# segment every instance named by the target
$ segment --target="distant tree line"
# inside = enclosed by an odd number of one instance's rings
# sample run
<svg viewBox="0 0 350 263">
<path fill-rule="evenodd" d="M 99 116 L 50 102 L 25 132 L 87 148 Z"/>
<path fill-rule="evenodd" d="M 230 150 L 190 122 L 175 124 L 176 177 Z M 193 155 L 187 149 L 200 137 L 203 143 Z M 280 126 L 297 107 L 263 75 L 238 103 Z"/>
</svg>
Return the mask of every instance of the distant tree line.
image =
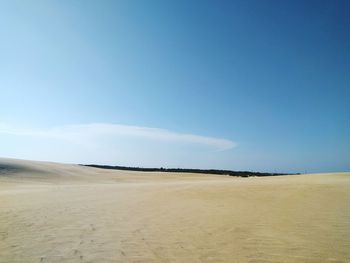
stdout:
<svg viewBox="0 0 350 263">
<path fill-rule="evenodd" d="M 153 168 L 133 167 L 119 166 L 99 165 L 93 164 L 90 164 L 86 165 L 82 165 L 85 166 L 104 169 L 121 170 L 133 171 L 152 172 L 162 172 L 185 173 L 191 173 L 210 174 L 225 175 L 229 176 L 246 177 L 256 176 L 260 177 L 267 176 L 272 176 L 291 175 L 291 173 L 269 173 L 263 172 L 241 171 L 224 170 L 212 169 L 195 169 L 173 168 Z"/>
</svg>

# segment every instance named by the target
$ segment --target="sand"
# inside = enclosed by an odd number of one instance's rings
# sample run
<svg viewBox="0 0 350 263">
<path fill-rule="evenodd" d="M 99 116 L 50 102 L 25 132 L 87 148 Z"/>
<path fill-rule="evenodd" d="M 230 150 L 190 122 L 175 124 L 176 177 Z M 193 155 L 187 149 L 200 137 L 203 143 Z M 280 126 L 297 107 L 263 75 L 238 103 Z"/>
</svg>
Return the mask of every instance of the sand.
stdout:
<svg viewBox="0 0 350 263">
<path fill-rule="evenodd" d="M 105 170 L 74 165 L 6 159 L 0 159 L 0 262 L 193 262 L 350 262 L 350 173 L 300 175 L 258 178 L 241 178 L 211 175 L 152 173 Z"/>
</svg>

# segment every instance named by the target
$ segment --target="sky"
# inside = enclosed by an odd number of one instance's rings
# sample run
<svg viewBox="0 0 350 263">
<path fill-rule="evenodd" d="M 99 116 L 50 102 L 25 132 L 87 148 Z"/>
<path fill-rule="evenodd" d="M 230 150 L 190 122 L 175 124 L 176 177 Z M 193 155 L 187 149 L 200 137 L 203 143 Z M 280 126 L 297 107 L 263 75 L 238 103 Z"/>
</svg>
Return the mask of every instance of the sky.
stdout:
<svg viewBox="0 0 350 263">
<path fill-rule="evenodd" d="M 350 171 L 350 2 L 346 0 L 324 1 L 303 0 L 289 1 L 272 0 L 220 1 L 175 0 L 77 1 L 62 0 L 58 1 L 11 1 L 0 2 L 0 157 L 63 162 L 155 167 L 207 168 L 277 172 L 315 172 Z"/>
</svg>

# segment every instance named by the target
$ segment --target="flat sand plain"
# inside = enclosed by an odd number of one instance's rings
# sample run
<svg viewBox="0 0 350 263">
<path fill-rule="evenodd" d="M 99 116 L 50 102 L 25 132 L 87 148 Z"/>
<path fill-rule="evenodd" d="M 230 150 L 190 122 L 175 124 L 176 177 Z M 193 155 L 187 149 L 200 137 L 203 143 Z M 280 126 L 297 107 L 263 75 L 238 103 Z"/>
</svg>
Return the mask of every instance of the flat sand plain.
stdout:
<svg viewBox="0 0 350 263">
<path fill-rule="evenodd" d="M 136 172 L 105 170 L 75 165 L 5 159 L 0 159 L 0 262 L 182 262 L 350 262 L 350 173 L 297 175 L 259 178 L 241 178 L 211 175 Z"/>
</svg>

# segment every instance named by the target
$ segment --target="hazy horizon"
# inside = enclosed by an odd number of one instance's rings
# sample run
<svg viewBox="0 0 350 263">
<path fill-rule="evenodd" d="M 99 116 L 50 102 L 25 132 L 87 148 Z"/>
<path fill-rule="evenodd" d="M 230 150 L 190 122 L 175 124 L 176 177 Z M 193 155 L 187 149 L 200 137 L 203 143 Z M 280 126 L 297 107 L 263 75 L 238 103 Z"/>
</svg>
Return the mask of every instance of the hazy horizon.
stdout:
<svg viewBox="0 0 350 263">
<path fill-rule="evenodd" d="M 350 17 L 348 13 L 350 1 L 302 1 L 286 2 L 276 1 L 129 1 L 5 1 L 0 4 L 0 31 L 2 40 L 0 44 L 0 157 L 72 163 L 90 163 L 127 166 L 246 170 L 273 172 L 331 172 L 350 171 Z"/>
</svg>

